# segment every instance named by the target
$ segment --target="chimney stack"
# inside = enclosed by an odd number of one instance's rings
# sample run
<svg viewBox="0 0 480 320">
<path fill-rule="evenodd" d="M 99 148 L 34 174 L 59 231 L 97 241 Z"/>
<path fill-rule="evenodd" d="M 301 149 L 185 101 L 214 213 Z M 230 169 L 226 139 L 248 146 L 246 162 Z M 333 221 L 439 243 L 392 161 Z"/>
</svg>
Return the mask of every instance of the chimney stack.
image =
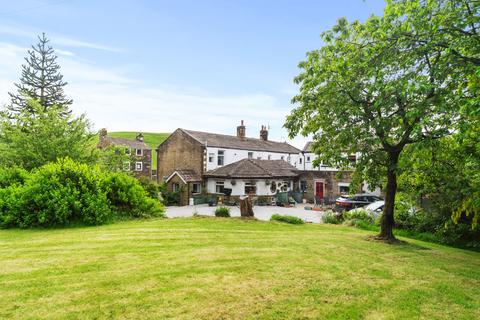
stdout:
<svg viewBox="0 0 480 320">
<path fill-rule="evenodd" d="M 268 140 L 268 131 L 266 126 L 262 125 L 260 132 L 260 139 L 266 141 Z"/>
<path fill-rule="evenodd" d="M 244 139 L 246 135 L 246 128 L 244 124 L 244 122 L 242 119 L 241 122 L 240 126 L 237 126 L 237 137 L 242 138 L 240 139 Z"/>
<path fill-rule="evenodd" d="M 99 138 L 100 142 L 106 141 L 105 140 L 107 136 L 107 129 L 105 128 L 103 128 L 99 130 Z"/>
<path fill-rule="evenodd" d="M 144 142 L 144 137 L 142 133 L 140 133 L 136 136 L 136 140 L 142 142 Z"/>
</svg>

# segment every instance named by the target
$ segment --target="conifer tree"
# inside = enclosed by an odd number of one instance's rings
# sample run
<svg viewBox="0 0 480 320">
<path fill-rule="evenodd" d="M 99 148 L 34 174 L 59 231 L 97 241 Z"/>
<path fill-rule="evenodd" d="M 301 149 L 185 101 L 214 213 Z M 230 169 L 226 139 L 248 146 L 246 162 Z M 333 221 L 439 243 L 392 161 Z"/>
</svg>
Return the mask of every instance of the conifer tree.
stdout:
<svg viewBox="0 0 480 320">
<path fill-rule="evenodd" d="M 39 41 L 36 45 L 32 46 L 32 50 L 28 50 L 28 57 L 25 58 L 26 64 L 22 64 L 22 72 L 20 82 L 15 84 L 18 93 L 9 93 L 11 99 L 11 103 L 8 107 L 10 112 L 17 113 L 25 109 L 33 113 L 36 111 L 31 109 L 28 101 L 32 99 L 36 100 L 43 107 L 45 111 L 54 105 L 60 107 L 64 115 L 70 112 L 68 107 L 72 104 L 72 100 L 67 98 L 64 93 L 64 87 L 68 83 L 63 81 L 63 76 L 59 71 L 60 67 L 56 61 L 57 57 L 54 53 L 53 48 L 48 44 L 49 40 L 43 32 L 42 35 L 38 37 Z"/>
</svg>

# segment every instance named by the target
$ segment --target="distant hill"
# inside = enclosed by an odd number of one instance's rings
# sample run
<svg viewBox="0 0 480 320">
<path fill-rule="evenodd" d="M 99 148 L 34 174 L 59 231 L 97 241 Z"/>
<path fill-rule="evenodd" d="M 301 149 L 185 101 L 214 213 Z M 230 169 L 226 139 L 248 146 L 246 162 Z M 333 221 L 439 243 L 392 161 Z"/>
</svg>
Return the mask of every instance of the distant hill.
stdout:
<svg viewBox="0 0 480 320">
<path fill-rule="evenodd" d="M 147 145 L 152 149 L 152 169 L 156 169 L 157 164 L 156 157 L 156 148 L 164 141 L 169 137 L 170 133 L 157 133 L 141 132 L 144 136 L 144 140 Z M 139 132 L 108 132 L 108 136 L 116 138 L 122 138 L 135 139 L 138 133 Z"/>
</svg>

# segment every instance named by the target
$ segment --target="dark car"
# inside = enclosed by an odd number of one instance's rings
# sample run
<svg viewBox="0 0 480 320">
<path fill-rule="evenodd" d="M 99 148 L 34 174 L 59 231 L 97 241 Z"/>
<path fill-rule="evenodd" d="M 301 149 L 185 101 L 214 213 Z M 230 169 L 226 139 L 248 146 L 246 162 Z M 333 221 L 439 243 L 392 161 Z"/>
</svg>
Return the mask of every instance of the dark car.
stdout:
<svg viewBox="0 0 480 320">
<path fill-rule="evenodd" d="M 365 206 L 377 201 L 384 200 L 377 196 L 370 194 L 356 194 L 351 196 L 342 196 L 336 199 L 335 206 L 335 211 L 340 212 L 347 211 L 356 208 Z"/>
</svg>

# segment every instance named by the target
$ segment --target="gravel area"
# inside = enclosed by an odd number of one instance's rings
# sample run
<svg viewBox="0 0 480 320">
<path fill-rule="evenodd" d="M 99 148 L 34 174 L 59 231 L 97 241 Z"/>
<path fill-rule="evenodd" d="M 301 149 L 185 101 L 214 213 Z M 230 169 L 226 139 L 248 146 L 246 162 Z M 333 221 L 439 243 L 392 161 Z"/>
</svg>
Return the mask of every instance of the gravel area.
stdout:
<svg viewBox="0 0 480 320">
<path fill-rule="evenodd" d="M 298 217 L 306 222 L 317 223 L 321 223 L 322 211 L 305 210 L 304 205 L 297 205 L 296 207 L 284 208 L 286 207 L 268 206 L 255 206 L 253 209 L 255 217 L 260 220 L 268 221 L 273 214 L 289 215 Z M 171 218 L 188 217 L 193 216 L 195 213 L 201 215 L 214 216 L 214 212 L 217 207 L 210 207 L 206 204 L 202 204 L 202 205 L 176 207 L 167 207 L 166 212 L 167 217 Z M 238 207 L 234 206 L 230 206 L 230 213 L 232 217 L 240 217 L 240 211 Z"/>
</svg>

